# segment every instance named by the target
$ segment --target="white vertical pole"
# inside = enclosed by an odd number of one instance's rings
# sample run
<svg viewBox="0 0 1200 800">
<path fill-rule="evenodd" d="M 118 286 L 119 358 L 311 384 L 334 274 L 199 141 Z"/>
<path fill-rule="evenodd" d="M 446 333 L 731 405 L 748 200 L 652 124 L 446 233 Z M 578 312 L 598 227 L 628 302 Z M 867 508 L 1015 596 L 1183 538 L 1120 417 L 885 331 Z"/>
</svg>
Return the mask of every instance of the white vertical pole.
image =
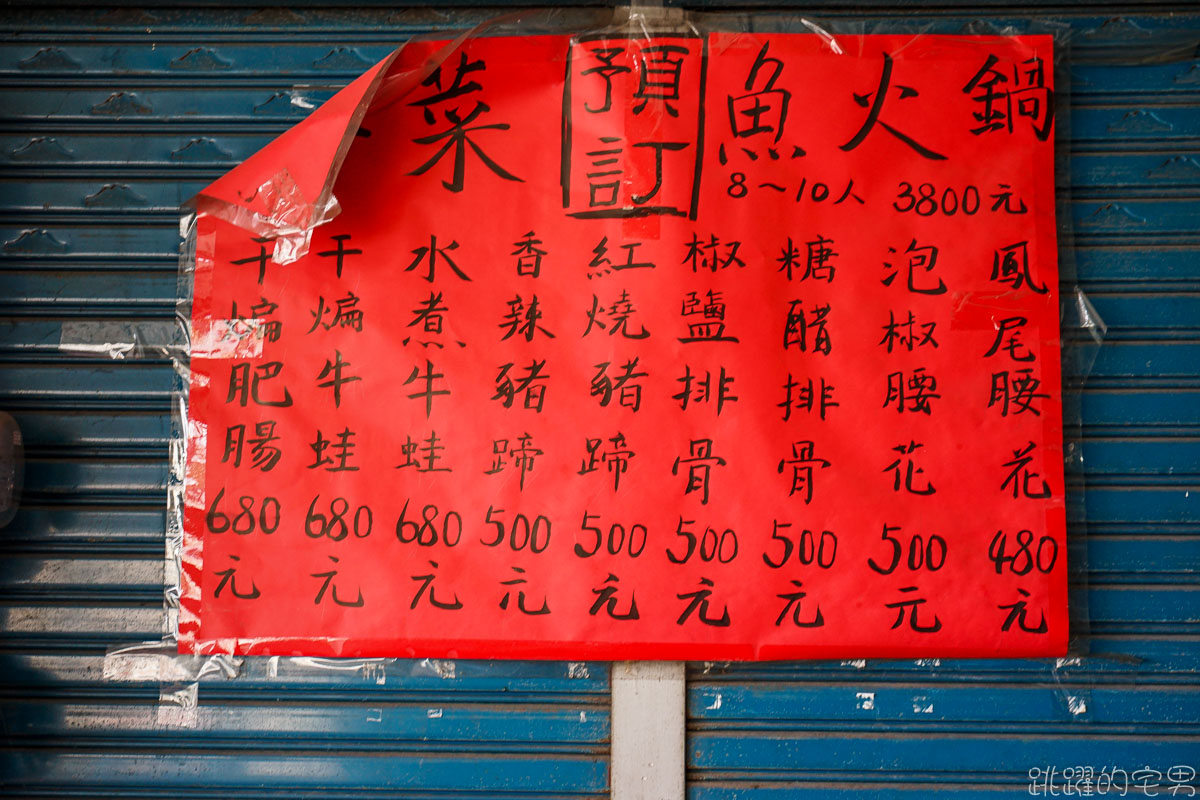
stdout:
<svg viewBox="0 0 1200 800">
<path fill-rule="evenodd" d="M 612 701 L 611 800 L 683 800 L 685 789 L 685 665 L 681 662 L 618 662 L 613 665 L 611 684 Z"/>
<path fill-rule="evenodd" d="M 685 666 L 683 662 L 630 661 L 613 663 L 611 680 L 612 714 L 610 780 L 612 800 L 683 800 L 685 793 L 686 704 L 685 683 Z M 624 12 L 631 36 L 646 36 L 650 27 L 657 33 L 688 30 L 683 9 L 665 7 L 662 0 L 631 0 L 628 7 L 616 6 L 616 13 Z M 640 17 L 635 27 L 633 15 Z M 615 17 L 614 24 L 622 24 Z"/>
</svg>

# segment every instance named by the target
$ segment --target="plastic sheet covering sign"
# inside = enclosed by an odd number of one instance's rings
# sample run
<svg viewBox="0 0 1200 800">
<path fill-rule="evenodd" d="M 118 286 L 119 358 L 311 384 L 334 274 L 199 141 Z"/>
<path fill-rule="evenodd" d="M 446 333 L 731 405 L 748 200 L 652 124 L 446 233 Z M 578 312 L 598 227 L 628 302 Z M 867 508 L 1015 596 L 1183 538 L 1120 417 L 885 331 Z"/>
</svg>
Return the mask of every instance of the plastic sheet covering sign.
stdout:
<svg viewBox="0 0 1200 800">
<path fill-rule="evenodd" d="M 761 659 L 804 657 L 1042 655 L 1062 652 L 1067 635 L 1059 329 L 1053 171 L 1052 42 L 1048 37 L 712 35 L 639 38 L 489 37 L 406 46 L 200 197 L 195 259 L 189 471 L 180 647 L 188 651 L 274 654 L 568 658 Z M 326 215 L 322 184 L 331 185 L 341 212 L 312 230 L 306 254 L 287 264 L 272 257 Z"/>
</svg>

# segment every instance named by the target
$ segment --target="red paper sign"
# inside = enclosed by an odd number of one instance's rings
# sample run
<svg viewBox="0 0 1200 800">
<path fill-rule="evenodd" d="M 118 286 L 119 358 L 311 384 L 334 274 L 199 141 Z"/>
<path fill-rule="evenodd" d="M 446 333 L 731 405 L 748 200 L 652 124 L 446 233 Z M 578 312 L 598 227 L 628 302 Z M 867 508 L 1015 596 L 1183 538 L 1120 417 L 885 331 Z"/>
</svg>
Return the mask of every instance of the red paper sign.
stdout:
<svg viewBox="0 0 1200 800">
<path fill-rule="evenodd" d="M 761 659 L 798 657 L 1048 655 L 1063 652 L 1068 631 L 1053 158 L 1052 48 L 1049 37 L 719 35 L 639 38 L 502 37 L 405 47 L 309 119 L 202 197 L 197 227 L 188 485 L 180 642 L 185 651 L 269 654 L 570 658 Z M 318 175 L 341 167 L 333 190 L 342 213 L 313 231 L 306 256 L 276 264 L 270 239 L 231 223 L 265 219 L 294 241 L 322 212 Z"/>
</svg>

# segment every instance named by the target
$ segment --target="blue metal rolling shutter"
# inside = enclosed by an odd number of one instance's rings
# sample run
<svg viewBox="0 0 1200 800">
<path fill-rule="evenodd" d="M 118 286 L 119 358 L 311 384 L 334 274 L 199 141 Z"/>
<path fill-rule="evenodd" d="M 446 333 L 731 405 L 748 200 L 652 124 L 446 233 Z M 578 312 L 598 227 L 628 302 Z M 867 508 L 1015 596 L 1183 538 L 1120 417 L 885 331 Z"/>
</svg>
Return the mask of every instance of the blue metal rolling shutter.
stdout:
<svg viewBox="0 0 1200 800">
<path fill-rule="evenodd" d="M 266 9 L 178 10 L 149 8 L 0 11 L 6 31 L 0 43 L 0 353 L 0 407 L 18 418 L 28 445 L 27 492 L 18 520 L 0 533 L 0 729 L 0 796 L 152 796 L 595 797 L 608 792 L 608 666 L 599 664 L 386 661 L 324 669 L 265 659 L 248 659 L 236 680 L 202 680 L 193 728 L 160 711 L 160 683 L 106 680 L 103 661 L 109 645 L 161 637 L 164 511 L 172 370 L 167 361 L 113 361 L 59 351 L 61 325 L 80 320 L 168 320 L 174 315 L 179 203 L 254 152 L 414 32 L 465 24 L 456 14 Z"/>
<path fill-rule="evenodd" d="M 108 645 L 160 636 L 163 505 L 172 372 L 164 361 L 115 362 L 64 354 L 57 348 L 63 321 L 167 319 L 173 311 L 177 204 L 264 144 L 411 32 L 466 26 L 491 14 L 482 9 L 267 8 L 227 3 L 208 9 L 6 9 L 0 57 L 0 406 L 18 417 L 29 445 L 26 508 L 0 536 L 0 793 L 9 796 L 587 796 L 607 793 L 608 671 L 604 665 L 458 662 L 451 678 L 447 666 L 395 661 L 348 670 L 294 670 L 254 658 L 234 681 L 202 681 L 194 729 L 159 721 L 160 683 L 113 682 L 102 675 Z M 1200 764 L 1200 610 L 1195 573 L 1200 554 L 1200 67 L 1188 60 L 1135 65 L 1169 33 L 1195 56 L 1197 13 L 1099 12 L 1092 3 L 1086 15 L 1044 11 L 1076 31 L 1072 120 L 1074 197 L 1080 277 L 1110 329 L 1084 400 L 1093 655 L 1074 661 L 855 662 L 748 666 L 694 665 L 689 674 L 689 795 L 695 798 L 814 796 L 985 797 L 1026 792 L 1028 768 Z M 963 29 L 963 12 L 905 4 L 911 20 L 948 33 Z M 994 20 L 1017 13 L 997 6 Z"/>
</svg>

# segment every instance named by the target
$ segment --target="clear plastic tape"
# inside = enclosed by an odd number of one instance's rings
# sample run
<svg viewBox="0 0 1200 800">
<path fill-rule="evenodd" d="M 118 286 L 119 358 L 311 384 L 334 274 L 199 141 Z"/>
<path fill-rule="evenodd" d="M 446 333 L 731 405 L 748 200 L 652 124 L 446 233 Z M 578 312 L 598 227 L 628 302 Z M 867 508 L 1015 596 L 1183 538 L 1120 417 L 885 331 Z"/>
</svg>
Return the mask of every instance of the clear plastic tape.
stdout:
<svg viewBox="0 0 1200 800">
<path fill-rule="evenodd" d="M 199 585 L 194 581 L 184 581 L 183 571 L 187 557 L 184 551 L 185 512 L 189 504 L 203 504 L 203 496 L 207 446 L 207 426 L 190 418 L 188 402 L 192 384 L 190 367 L 175 370 L 182 382 L 172 405 L 170 463 L 168 479 L 168 507 L 164 574 L 170 576 L 164 590 L 164 606 L 167 617 L 167 635 L 177 642 L 180 635 L 181 594 L 184 586 Z M 206 243 L 199 240 L 196 215 L 188 213 L 181 221 L 180 231 L 181 237 L 176 313 L 180 319 L 186 320 L 190 331 L 198 254 L 210 252 Z M 212 352 L 211 331 L 205 331 L 205 353 Z M 191 355 L 199 351 L 189 351 L 189 366 Z"/>
<path fill-rule="evenodd" d="M 203 462 L 187 459 L 189 444 L 194 455 L 203 451 L 204 430 L 187 419 L 187 360 L 193 351 L 210 357 L 251 358 L 263 342 L 262 320 L 222 319 L 203 332 L 189 330 L 197 244 L 194 212 L 183 217 L 177 319 L 148 321 L 75 321 L 62 324 L 61 351 L 119 360 L 170 358 L 180 379 L 174 401 L 167 510 L 166 635 L 162 641 L 112 648 L 105 659 L 104 674 L 109 680 L 158 681 L 165 724 L 195 724 L 200 679 L 237 680 L 246 659 L 224 656 L 180 656 L 176 651 L 182 554 L 183 512 L 189 493 L 202 488 Z M 352 144 L 355 131 L 373 102 L 384 105 L 397 101 L 474 36 L 545 33 L 616 34 L 646 37 L 666 33 L 704 34 L 716 30 L 767 32 L 809 30 L 839 52 L 838 34 L 925 32 L 922 28 L 898 19 L 828 23 L 779 12 L 694 13 L 655 4 L 640 4 L 611 10 L 551 10 L 508 14 L 478 25 L 448 44 L 419 72 L 381 73 L 381 81 L 351 117 L 341 158 Z M 1064 390 L 1064 457 L 1068 476 L 1082 477 L 1081 392 L 1105 335 L 1105 324 L 1076 281 L 1068 187 L 1069 80 L 1067 75 L 1069 28 L 1032 19 L 1000 26 L 983 20 L 963 25 L 963 35 L 1054 34 L 1056 45 L 1055 73 L 1061 301 L 1061 335 Z M 313 229 L 333 218 L 340 210 L 332 189 L 337 175 L 336 163 L 319 198 L 305 198 L 285 168 L 257 189 L 260 211 L 227 204 L 218 209 L 200 199 L 195 207 L 274 241 L 273 260 L 279 264 L 293 261 L 306 253 Z M 1046 666 L 1062 695 L 1064 719 L 1087 719 L 1087 698 L 1062 679 L 1071 668 L 1082 666 L 1081 656 L 1087 652 L 1086 607 L 1078 608 L 1078 600 L 1086 597 L 1086 541 L 1081 492 L 1068 493 L 1072 580 L 1084 590 L 1073 593 L 1071 655 Z M 270 677 L 282 678 L 315 670 L 357 671 L 382 683 L 389 669 L 453 681 L 458 671 L 454 661 L 438 660 L 280 658 L 261 658 Z M 1175 58 L 1186 52 L 1164 43 L 1165 50 L 1142 46 L 1139 63 Z M 941 667 L 937 659 L 924 659 L 915 663 L 933 673 Z M 571 677 L 587 677 L 587 664 L 570 664 Z M 722 664 L 705 664 L 704 673 L 723 671 Z M 842 662 L 864 671 L 867 661 Z"/>
<path fill-rule="evenodd" d="M 291 263 L 307 254 L 314 228 L 334 219 L 341 209 L 338 202 L 329 190 L 318 200 L 309 202 L 285 167 L 260 185 L 247 201 L 256 201 L 266 207 L 265 211 L 256 211 L 241 205 L 201 201 L 197 207 L 201 212 L 211 214 L 273 242 L 272 262 L 283 265 Z M 335 170 L 329 182 L 337 176 Z"/>
<path fill-rule="evenodd" d="M 957 683 L 962 679 L 955 674 L 963 663 L 970 669 L 981 662 L 959 662 L 937 658 L 923 658 L 910 661 L 867 659 L 850 659 L 826 663 L 823 675 L 836 675 L 847 690 L 846 697 L 858 711 L 875 712 L 878 697 L 911 687 L 912 714 L 940 714 L 938 699 L 931 686 L 940 683 Z M 1104 660 L 1127 664 L 1137 661 L 1131 657 L 1108 654 L 1097 654 L 1091 657 L 1074 655 L 1036 661 L 1032 672 L 1024 665 L 1025 673 L 1053 689 L 1057 699 L 1055 714 L 1059 721 L 1090 725 L 1096 709 L 1092 701 L 1091 687 L 1095 684 L 1086 673 L 1092 660 Z M 731 672 L 741 680 L 743 664 L 724 662 L 702 662 L 693 665 L 693 674 L 700 675 L 700 680 L 714 682 L 708 695 L 709 709 L 719 708 L 722 701 L 721 680 Z M 995 668 L 992 661 L 984 670 Z"/>
<path fill-rule="evenodd" d="M 199 725 L 199 682 L 206 679 L 233 680 L 239 675 L 244 659 L 225 655 L 211 656 L 180 655 L 173 639 L 165 638 L 161 641 L 122 645 L 109 648 L 104 658 L 103 677 L 109 681 L 158 684 L 157 723 L 162 726 L 195 728 Z"/>
<path fill-rule="evenodd" d="M 173 638 L 168 637 L 160 641 L 121 645 L 109 648 L 103 661 L 103 676 L 106 681 L 158 685 L 158 704 L 153 713 L 160 727 L 202 728 L 200 686 L 205 683 L 219 684 L 237 681 L 272 684 L 304 684 L 334 681 L 345 684 L 385 687 L 389 679 L 424 682 L 431 687 L 486 675 L 493 678 L 507 674 L 516 677 L 529 677 L 529 666 L 517 662 L 509 672 L 489 662 L 471 662 L 464 664 L 448 659 L 269 657 L 238 657 L 226 655 L 178 655 Z M 601 676 L 594 677 L 585 661 L 544 664 L 540 675 L 584 682 L 601 680 Z M 442 708 L 430 708 L 427 712 L 430 718 L 441 717 Z"/>
<path fill-rule="evenodd" d="M 1068 656 L 1078 658 L 1090 651 L 1090 618 L 1088 597 L 1089 567 L 1084 490 L 1082 392 L 1099 352 L 1107 327 L 1079 284 L 1075 259 L 1070 163 L 1071 102 L 1070 53 L 1073 42 L 1069 29 L 1059 28 L 1055 36 L 1054 84 L 1055 88 L 1055 152 L 1056 218 L 1059 247 L 1060 329 L 1062 380 L 1064 478 L 1066 482 L 1068 597 L 1070 632 Z M 1071 709 L 1072 701 L 1058 675 L 1063 660 L 1059 658 L 1051 670 L 1067 709 Z M 1079 719 L 1073 711 L 1066 718 Z"/>
<path fill-rule="evenodd" d="M 190 355 L 188 337 L 181 321 L 176 319 L 146 321 L 94 320 L 65 321 L 61 324 L 59 349 L 63 352 L 104 357 L 114 360 L 123 360 L 144 358 L 181 360 Z"/>
</svg>

